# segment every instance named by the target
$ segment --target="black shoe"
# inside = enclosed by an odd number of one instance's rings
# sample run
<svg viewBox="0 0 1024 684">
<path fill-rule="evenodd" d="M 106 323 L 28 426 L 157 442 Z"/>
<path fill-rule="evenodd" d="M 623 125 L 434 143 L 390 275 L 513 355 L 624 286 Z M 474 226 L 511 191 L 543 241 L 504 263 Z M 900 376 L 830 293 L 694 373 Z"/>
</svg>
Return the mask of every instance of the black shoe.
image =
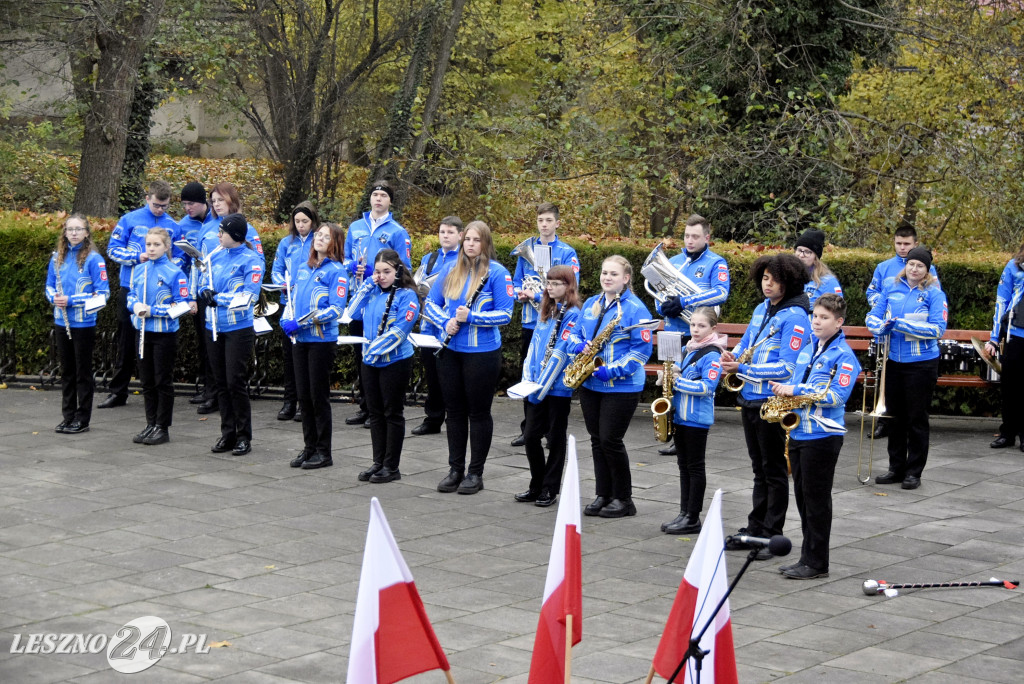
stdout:
<svg viewBox="0 0 1024 684">
<path fill-rule="evenodd" d="M 875 480 L 876 484 L 892 484 L 901 483 L 904 479 L 903 475 L 890 470 L 882 475 L 876 476 Z"/>
<path fill-rule="evenodd" d="M 383 466 L 378 472 L 372 475 L 368 480 L 372 483 L 385 483 L 402 479 L 401 478 L 401 474 L 397 468 L 393 470 Z"/>
<path fill-rule="evenodd" d="M 511 442 L 511 447 L 521 447 L 525 445 L 525 439 L 523 434 L 521 434 L 515 438 Z"/>
<path fill-rule="evenodd" d="M 754 556 L 754 560 L 761 561 L 770 560 L 775 557 L 767 547 L 762 547 L 756 551 Z"/>
<path fill-rule="evenodd" d="M 309 470 L 333 466 L 333 461 L 331 456 L 318 453 L 316 453 L 308 460 L 302 464 L 301 468 Z"/>
<path fill-rule="evenodd" d="M 514 495 L 515 502 L 536 502 L 540 497 L 540 493 L 529 489 Z"/>
<path fill-rule="evenodd" d="M 154 426 L 154 428 L 147 437 L 142 441 L 146 445 L 157 445 L 169 442 L 169 435 L 166 429 L 161 426 Z"/>
<path fill-rule="evenodd" d="M 449 473 L 437 486 L 437 491 L 444 493 L 451 493 L 457 490 L 463 479 L 463 474 L 453 469 Z"/>
<path fill-rule="evenodd" d="M 482 478 L 482 476 L 473 474 L 467 474 L 463 479 L 457 489 L 457 493 L 463 495 L 471 495 L 479 492 L 484 488 Z"/>
<path fill-rule="evenodd" d="M 745 536 L 757 536 L 750 533 L 748 528 L 740 528 L 735 535 L 730 535 L 725 538 L 724 548 L 729 551 L 742 550 L 748 550 L 754 548 L 753 546 L 746 542 L 740 540 L 740 537 Z"/>
<path fill-rule="evenodd" d="M 245 439 L 239 439 L 232 450 L 232 455 L 238 456 L 246 454 L 251 451 L 251 444 L 249 440 Z"/>
<path fill-rule="evenodd" d="M 881 420 L 876 423 L 876 425 L 873 436 L 876 439 L 886 438 L 888 436 L 890 431 L 890 427 L 887 421 Z"/>
<path fill-rule="evenodd" d="M 345 419 L 345 425 L 359 425 L 364 423 L 368 419 L 369 415 L 367 411 L 360 410 L 355 414 Z"/>
<path fill-rule="evenodd" d="M 916 489 L 920 486 L 921 482 L 919 477 L 907 475 L 903 480 L 901 484 L 901 488 L 907 490 L 911 490 Z"/>
<path fill-rule="evenodd" d="M 605 518 L 617 518 L 636 515 L 636 508 L 631 499 L 612 499 L 612 501 L 599 512 L 599 516 Z"/>
<path fill-rule="evenodd" d="M 411 431 L 411 434 L 418 436 L 433 434 L 437 434 L 441 432 L 441 429 L 439 425 L 434 425 L 424 422 Z"/>
<path fill-rule="evenodd" d="M 292 419 L 296 414 L 296 406 L 295 402 L 285 401 L 277 416 L 277 420 L 282 421 L 287 421 Z"/>
<path fill-rule="evenodd" d="M 127 397 L 110 394 L 104 401 L 98 404 L 97 408 L 104 409 L 118 407 L 126 405 Z"/>
<path fill-rule="evenodd" d="M 296 457 L 289 462 L 289 466 L 293 468 L 297 468 L 301 467 L 303 463 L 310 459 L 313 455 L 312 451 L 305 449 L 303 449 Z"/>
<path fill-rule="evenodd" d="M 65 430 L 69 424 L 69 421 L 63 421 L 57 425 L 54 429 L 55 433 L 62 434 Z"/>
<path fill-rule="evenodd" d="M 544 490 L 534 503 L 535 506 L 542 507 L 548 507 L 554 504 L 558 500 L 558 495 L 554 494 L 547 490 Z"/>
<path fill-rule="evenodd" d="M 676 447 L 673 443 L 672 445 L 666 447 L 658 450 L 658 454 L 668 456 L 671 455 L 676 455 L 677 453 Z"/>
<path fill-rule="evenodd" d="M 360 472 L 357 477 L 359 481 L 365 482 L 370 481 L 371 477 L 378 472 L 383 468 L 382 464 L 375 463 L 369 468 Z"/>
<path fill-rule="evenodd" d="M 990 448 L 996 449 L 1009 447 L 1013 447 L 1015 443 L 1015 438 L 1000 435 L 989 444 Z M 1022 446 L 1024 446 L 1024 442 L 1022 442 Z"/>
<path fill-rule="evenodd" d="M 204 390 L 197 393 L 191 397 L 188 401 L 189 404 L 195 405 L 204 404 L 207 400 L 207 395 L 205 390 Z"/>
<path fill-rule="evenodd" d="M 785 574 L 786 572 L 791 571 L 803 565 L 800 561 L 792 564 L 779 566 L 778 570 L 780 574 Z"/>
<path fill-rule="evenodd" d="M 88 423 L 83 423 L 77 420 L 64 427 L 63 434 L 77 434 L 89 431 L 89 427 Z"/>
<path fill-rule="evenodd" d="M 295 422 L 302 422 L 303 418 L 302 410 L 300 404 L 296 409 L 295 413 L 292 419 Z"/>
<path fill-rule="evenodd" d="M 199 406 L 196 412 L 201 415 L 205 415 L 214 413 L 218 412 L 219 409 L 217 400 L 213 399 L 206 402 Z"/>
<path fill-rule="evenodd" d="M 211 449 L 211 452 L 216 453 L 222 453 L 230 451 L 234 448 L 236 443 L 234 438 L 221 437 Z"/>
<path fill-rule="evenodd" d="M 371 421 L 368 417 L 364 423 L 363 422 L 363 426 L 366 430 L 371 428 Z"/>
<path fill-rule="evenodd" d="M 701 532 L 702 525 L 698 514 L 687 514 L 678 519 L 668 524 L 663 531 L 668 534 L 692 534 Z"/>
<path fill-rule="evenodd" d="M 145 427 L 140 433 L 133 437 L 133 443 L 140 444 L 144 443 L 144 441 L 153 431 L 156 426 L 151 424 Z"/>
<path fill-rule="evenodd" d="M 681 512 L 671 521 L 667 522 L 661 524 L 660 529 L 664 533 L 670 525 L 678 525 L 687 517 L 687 513 Z"/>
<path fill-rule="evenodd" d="M 791 579 L 804 580 L 828 577 L 828 571 L 817 570 L 801 563 L 782 572 L 783 575 Z"/>
<path fill-rule="evenodd" d="M 583 513 L 586 516 L 598 516 L 603 508 L 610 504 L 612 500 L 610 497 L 606 497 L 598 496 L 589 504 L 584 508 Z"/>
</svg>

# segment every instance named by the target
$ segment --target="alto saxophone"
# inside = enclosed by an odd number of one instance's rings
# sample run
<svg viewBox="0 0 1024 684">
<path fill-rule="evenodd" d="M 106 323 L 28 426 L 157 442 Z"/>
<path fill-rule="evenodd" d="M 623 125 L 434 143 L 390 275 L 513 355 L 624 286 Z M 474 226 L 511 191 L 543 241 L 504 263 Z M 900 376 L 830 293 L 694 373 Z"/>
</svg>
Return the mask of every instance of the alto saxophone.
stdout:
<svg viewBox="0 0 1024 684">
<path fill-rule="evenodd" d="M 596 369 L 604 364 L 603 359 L 597 356 L 610 339 L 615 328 L 622 319 L 621 293 L 615 299 L 617 310 L 616 315 L 595 338 L 590 341 L 589 351 L 581 352 L 566 368 L 564 372 L 564 384 L 568 387 L 574 389 L 580 387 L 583 383 Z"/>
<path fill-rule="evenodd" d="M 736 360 L 738 364 L 745 364 L 751 361 L 756 348 L 772 337 L 777 330 L 772 326 L 766 336 L 745 350 Z M 743 388 L 745 381 L 739 377 L 738 373 L 726 373 L 722 378 L 721 383 L 728 391 L 737 392 Z"/>
<path fill-rule="evenodd" d="M 800 415 L 796 411 L 823 400 L 827 395 L 829 388 L 836 373 L 837 367 L 833 366 L 827 384 L 821 392 L 799 396 L 774 396 L 766 400 L 762 405 L 760 411 L 760 417 L 767 422 L 779 423 L 785 433 L 785 445 L 784 454 L 787 465 L 787 473 L 792 474 L 789 456 L 790 433 L 801 423 Z"/>
<path fill-rule="evenodd" d="M 662 379 L 663 394 L 652 402 L 651 406 L 655 435 L 658 441 L 667 443 L 674 431 L 674 423 L 669 419 L 672 405 L 674 374 L 674 363 L 672 359 L 665 361 Z"/>
</svg>

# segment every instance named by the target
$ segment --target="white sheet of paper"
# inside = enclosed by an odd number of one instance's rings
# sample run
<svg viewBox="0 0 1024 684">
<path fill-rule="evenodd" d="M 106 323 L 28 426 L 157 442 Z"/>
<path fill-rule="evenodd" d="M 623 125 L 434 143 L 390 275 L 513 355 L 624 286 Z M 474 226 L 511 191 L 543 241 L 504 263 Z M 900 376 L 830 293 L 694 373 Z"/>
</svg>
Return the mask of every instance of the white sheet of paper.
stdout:
<svg viewBox="0 0 1024 684">
<path fill-rule="evenodd" d="M 681 362 L 682 360 L 682 355 L 681 332 L 659 331 L 657 335 L 658 357 L 662 362 L 671 360 Z"/>
<path fill-rule="evenodd" d="M 252 300 L 251 295 L 247 292 L 241 292 L 234 295 L 229 305 L 229 310 L 238 310 L 248 307 Z"/>
<path fill-rule="evenodd" d="M 535 266 L 538 273 L 546 273 L 551 267 L 551 263 L 552 249 L 550 245 L 544 245 L 538 244 L 534 246 L 534 252 Z"/>
<path fill-rule="evenodd" d="M 178 248 L 189 256 L 194 259 L 202 260 L 202 254 L 197 250 L 186 240 L 174 241 L 174 246 Z"/>
<path fill-rule="evenodd" d="M 337 342 L 338 345 L 353 344 L 364 344 L 369 342 L 365 337 L 348 335 L 349 336 L 339 336 Z"/>
<path fill-rule="evenodd" d="M 286 286 L 282 283 L 280 284 L 269 282 L 263 283 L 261 285 L 262 290 L 269 292 L 277 292 L 286 291 Z"/>
<path fill-rule="evenodd" d="M 253 326 L 256 335 L 259 336 L 270 333 L 273 329 L 268 320 L 264 317 L 258 317 L 254 319 Z"/>
<path fill-rule="evenodd" d="M 538 391 L 542 388 L 542 385 L 538 383 L 529 381 L 522 381 L 510 387 L 505 391 L 509 397 L 515 399 L 522 399 Z"/>
<path fill-rule="evenodd" d="M 191 311 L 188 302 L 179 302 L 168 307 L 167 313 L 172 319 L 176 319 L 182 315 Z"/>
<path fill-rule="evenodd" d="M 436 337 L 420 333 L 410 333 L 408 337 L 411 343 L 418 348 L 441 348 L 441 342 Z"/>
<path fill-rule="evenodd" d="M 97 294 L 85 300 L 84 306 L 86 314 L 91 314 L 103 308 L 106 303 L 106 297 L 101 294 Z"/>
</svg>

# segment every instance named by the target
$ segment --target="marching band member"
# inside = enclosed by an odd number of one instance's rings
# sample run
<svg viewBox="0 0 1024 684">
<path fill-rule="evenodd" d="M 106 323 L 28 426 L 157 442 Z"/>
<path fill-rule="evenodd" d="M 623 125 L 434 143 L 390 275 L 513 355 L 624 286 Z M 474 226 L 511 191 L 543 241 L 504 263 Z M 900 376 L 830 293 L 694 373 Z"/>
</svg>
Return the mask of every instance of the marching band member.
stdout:
<svg viewBox="0 0 1024 684">
<path fill-rule="evenodd" d="M 682 317 L 684 310 L 688 309 L 692 312 L 702 306 L 717 307 L 727 300 L 730 290 L 730 272 L 726 260 L 709 249 L 710 227 L 708 220 L 694 213 L 686 221 L 684 232 L 684 251 L 669 260 L 672 265 L 701 289 L 700 293 L 669 299 L 664 304 L 656 303 L 657 310 L 665 318 L 665 330 L 681 332 L 684 345 L 690 336 L 690 326 Z M 678 453 L 675 443 L 659 450 L 660 455 L 674 455 Z"/>
<path fill-rule="evenodd" d="M 147 232 L 153 227 L 164 227 L 175 240 L 180 237 L 179 228 L 173 219 L 165 213 L 170 203 L 171 186 L 164 181 L 155 181 L 150 184 L 145 200 L 145 206 L 123 215 L 114 229 L 107 246 L 107 257 L 121 265 L 119 280 L 121 288 L 118 297 L 117 363 L 108 388 L 109 394 L 97 407 L 101 409 L 123 406 L 127 401 L 129 383 L 135 371 L 135 333 L 127 304 L 127 294 L 130 287 L 133 267 L 145 261 L 145 244 Z"/>
<path fill-rule="evenodd" d="M 537 222 L 538 238 L 530 238 L 529 245 L 532 250 L 538 245 L 546 245 L 551 247 L 550 265 L 568 265 L 573 269 L 577 285 L 579 281 L 579 262 L 575 248 L 557 239 L 557 231 L 560 226 L 559 210 L 556 204 L 545 202 L 537 206 Z M 537 289 L 524 288 L 524 281 L 528 278 L 536 278 L 540 275 L 527 258 L 519 255 L 513 281 L 514 291 L 521 306 L 522 329 L 520 343 L 520 360 L 525 362 L 538 318 L 538 311 L 535 307 L 540 304 L 544 292 Z M 511 446 L 524 446 L 525 414 L 528 409 L 528 401 L 524 400 L 524 415 L 519 436 L 512 440 Z"/>
<path fill-rule="evenodd" d="M 272 282 L 279 285 L 287 283 L 290 288 L 295 288 L 297 274 L 310 259 L 314 234 L 319 230 L 320 224 L 318 212 L 310 202 L 305 201 L 300 203 L 293 209 L 288 222 L 289 234 L 280 241 L 276 251 L 271 274 Z M 276 418 L 283 421 L 291 420 L 302 421 L 301 408 L 297 408 L 298 399 L 293 361 L 291 336 L 284 334 L 282 341 L 284 384 L 284 393 L 283 404 Z M 284 308 L 288 305 L 287 289 L 281 292 L 281 304 Z"/>
<path fill-rule="evenodd" d="M 867 316 L 866 326 L 877 336 L 889 335 L 889 351 L 886 366 L 885 403 L 891 419 L 888 443 L 889 471 L 874 478 L 877 484 L 891 484 L 901 482 L 902 489 L 917 489 L 927 460 L 930 432 L 928 411 L 938 375 L 939 351 L 937 341 L 945 333 L 948 316 L 946 296 L 929 270 L 932 266 L 932 254 L 924 247 L 915 247 L 908 252 L 905 268 L 897 274 L 895 282 L 885 288 Z"/>
<path fill-rule="evenodd" d="M 680 508 L 678 517 L 660 527 L 666 534 L 691 534 L 700 532 L 702 526 L 700 518 L 706 486 L 705 452 L 709 430 L 714 421 L 714 398 L 721 374 L 720 358 L 728 343 L 728 337 L 717 333 L 718 315 L 712 307 L 700 307 L 693 312 L 688 326 L 691 336 L 686 345 L 681 367 L 675 369 L 673 384 L 673 434 L 680 477 Z"/>
<path fill-rule="evenodd" d="M 1004 268 L 998 285 L 993 328 L 985 348 L 990 357 L 998 352 L 1000 340 L 1005 339 L 1001 361 L 1002 369 L 1000 386 L 1003 418 L 998 437 L 989 445 L 993 448 L 1013 447 L 1017 436 L 1021 437 L 1020 449 L 1024 452 L 1024 414 L 1021 399 L 1017 394 L 1024 378 L 1024 309 L 1024 267 L 1024 243 Z"/>
<path fill-rule="evenodd" d="M 801 420 L 790 434 L 794 443 L 790 451 L 796 504 L 800 515 L 803 538 L 800 558 L 797 563 L 780 567 L 780 572 L 790 579 L 811 579 L 829 576 L 829 545 L 832 516 L 831 492 L 837 460 L 843 443 L 845 408 L 861 368 L 842 331 L 847 309 L 845 299 L 834 293 L 825 293 L 818 298 L 814 308 L 811 327 L 817 343 L 806 345 L 797 360 L 792 384 L 770 383 L 774 394 L 780 397 L 808 397 L 807 403 L 794 410 Z"/>
<path fill-rule="evenodd" d="M 89 430 L 95 382 L 92 367 L 97 313 L 85 311 L 86 300 L 96 295 L 110 296 L 105 262 L 91 241 L 91 230 L 87 217 L 76 213 L 66 219 L 54 253 L 49 263 L 45 292 L 48 301 L 54 305 L 54 335 L 61 360 L 62 420 L 55 428 L 55 432 L 63 434 L 78 434 Z"/>
<path fill-rule="evenodd" d="M 298 456 L 290 461 L 290 467 L 300 467 L 306 470 L 332 466 L 332 415 L 330 403 L 330 377 L 337 349 L 338 325 L 346 304 L 348 291 L 347 274 L 343 264 L 344 231 L 340 226 L 324 222 L 313 235 L 312 245 L 304 260 L 289 275 L 293 278 L 291 306 L 287 307 L 281 317 L 281 326 L 292 352 L 294 379 L 297 398 L 301 404 L 301 417 L 304 447 Z"/>
<path fill-rule="evenodd" d="M 745 439 L 753 470 L 752 506 L 746 527 L 740 529 L 736 536 L 769 537 L 782 534 L 788 505 L 789 490 L 787 468 L 784 453 L 784 433 L 779 424 L 767 422 L 759 416 L 761 406 L 772 394 L 768 381 L 785 382 L 792 376 L 798 355 L 809 340 L 808 298 L 803 289 L 808 279 L 806 267 L 792 254 L 778 254 L 759 257 L 751 267 L 750 276 L 754 284 L 759 284 L 765 300 L 756 307 L 744 336 L 733 351 L 724 353 L 721 360 L 723 372 L 737 374 L 744 382 L 739 398 Z M 749 549 L 750 545 L 731 536 L 726 541 L 727 550 Z M 773 555 L 765 548 L 758 553 L 758 560 L 769 560 Z M 746 350 L 751 350 L 752 360 L 741 364 L 740 360 Z"/>
<path fill-rule="evenodd" d="M 247 389 L 248 365 L 254 350 L 253 308 L 259 296 L 263 272 L 263 261 L 257 253 L 246 246 L 246 239 L 249 226 L 242 214 L 229 214 L 221 219 L 219 226 L 220 251 L 209 250 L 208 271 L 200 284 L 199 294 L 208 307 L 206 344 L 208 356 L 215 379 L 221 420 L 221 436 L 211 449 L 214 454 L 231 451 L 233 455 L 243 455 L 251 451 L 251 409 Z M 238 308 L 232 308 L 235 298 L 244 299 L 243 295 L 248 295 L 248 303 Z"/>
<path fill-rule="evenodd" d="M 545 292 L 541 302 L 539 315 L 523 368 L 522 380 L 540 383 L 541 389 L 527 397 L 526 404 L 525 448 L 531 474 L 530 487 L 513 497 L 520 502 L 532 502 L 541 507 L 546 507 L 555 503 L 559 493 L 567 446 L 567 427 L 571 404 L 572 389 L 563 383 L 563 371 L 568 359 L 566 351 L 570 335 L 580 314 L 580 303 L 576 280 L 577 273 L 570 265 L 553 266 L 548 272 Z M 549 435 L 549 456 L 546 464 L 541 437 Z"/>
<path fill-rule="evenodd" d="M 206 306 L 204 302 L 195 300 L 195 290 L 194 279 L 200 277 L 201 273 L 200 265 L 187 256 L 182 265 L 182 269 L 190 281 L 190 289 L 194 318 L 195 344 L 199 391 L 189 399 L 189 404 L 200 405 L 216 400 L 206 355 L 204 334 Z M 182 238 L 197 250 L 201 251 L 200 242 L 205 233 L 204 226 L 215 219 L 212 210 L 208 205 L 206 189 L 200 182 L 192 181 L 184 185 L 180 194 L 182 207 L 185 213 L 178 223 Z"/>
<path fill-rule="evenodd" d="M 183 271 L 168 258 L 171 248 L 171 235 L 163 228 L 151 228 L 146 236 L 146 262 L 133 270 L 131 288 L 127 298 L 127 305 L 133 314 L 132 321 L 140 336 L 136 344 L 140 355 L 139 366 L 146 417 L 146 427 L 132 439 L 134 443 L 156 445 L 168 442 L 174 403 L 173 375 L 176 351 L 176 337 L 180 322 L 168 312 L 171 306 L 180 302 L 189 303 L 188 281 Z"/>
<path fill-rule="evenodd" d="M 438 492 L 472 495 L 483 489 L 482 475 L 492 439 L 493 421 L 490 410 L 502 363 L 500 326 L 510 323 L 514 299 L 514 289 L 511 273 L 496 260 L 490 228 L 483 221 L 473 221 L 466 227 L 458 259 L 436 281 L 425 302 L 426 317 L 445 332 L 445 342 L 438 352 L 438 370 L 447 411 L 446 419 L 450 472 L 438 485 Z M 471 456 L 467 473 L 466 460 L 467 441 L 470 446 Z"/>
<path fill-rule="evenodd" d="M 623 329 L 650 318 L 649 310 L 629 288 L 632 272 L 631 264 L 621 255 L 613 255 L 603 261 L 600 282 L 602 291 L 584 304 L 579 322 L 570 336 L 571 344 L 577 353 L 598 353 L 603 362 L 584 382 L 579 391 L 580 404 L 591 441 L 596 483 L 596 499 L 584 509 L 584 515 L 614 518 L 636 515 L 636 508 L 631 497 L 632 490 L 628 456 L 623 440 L 639 400 L 645 379 L 644 365 L 652 353 L 652 332 L 645 328 Z M 614 326 L 607 341 L 599 351 L 591 349 L 590 341 L 600 336 L 610 326 Z"/>
<path fill-rule="evenodd" d="M 363 345 L 361 366 L 362 384 L 369 410 L 373 457 L 373 464 L 357 476 L 360 481 L 384 483 L 402 479 L 399 468 L 405 430 L 404 405 L 414 358 L 414 351 L 408 336 L 420 315 L 419 297 L 411 273 L 395 250 L 383 249 L 376 254 L 371 279 L 366 280 L 353 297 L 347 312 L 349 317 L 358 312 L 365 322 L 364 335 L 368 341 Z"/>
<path fill-rule="evenodd" d="M 424 421 L 411 431 L 413 435 L 423 435 L 439 433 L 444 422 L 446 411 L 441 389 L 434 350 L 430 348 L 422 348 L 420 355 L 427 384 L 427 394 L 424 406 Z M 463 223 L 458 216 L 448 216 L 441 220 L 438 232 L 439 249 L 423 256 L 421 263 L 424 277 L 429 277 L 439 273 L 458 258 L 459 244 L 462 238 Z M 420 333 L 443 339 L 444 333 L 422 315 L 420 325 Z"/>
<path fill-rule="evenodd" d="M 796 241 L 794 253 L 808 270 L 810 279 L 805 286 L 805 292 L 808 296 L 811 308 L 820 296 L 826 293 L 831 293 L 842 297 L 843 292 L 838 280 L 828 267 L 821 260 L 825 243 L 825 232 L 814 229 L 810 229 L 803 232 Z"/>
</svg>

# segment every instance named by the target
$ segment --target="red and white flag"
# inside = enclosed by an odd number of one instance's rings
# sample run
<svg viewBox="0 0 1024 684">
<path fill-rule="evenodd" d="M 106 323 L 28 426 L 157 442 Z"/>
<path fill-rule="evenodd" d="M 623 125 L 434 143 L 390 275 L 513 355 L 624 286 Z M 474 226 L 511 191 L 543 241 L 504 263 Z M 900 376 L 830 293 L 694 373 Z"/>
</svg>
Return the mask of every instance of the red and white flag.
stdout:
<svg viewBox="0 0 1024 684">
<path fill-rule="evenodd" d="M 401 554 L 378 500 L 375 496 L 371 501 L 369 522 L 357 598 L 347 674 L 347 684 L 389 684 L 432 669 L 450 670 L 450 666 L 428 619 L 410 571 Z"/>
<path fill-rule="evenodd" d="M 666 680 L 674 673 L 688 650 L 691 637 L 699 633 L 727 591 L 728 583 L 725 560 L 723 531 L 721 515 L 721 490 L 716 490 L 699 537 L 692 552 L 670 613 L 653 662 L 653 670 Z M 711 652 L 704 660 L 700 681 L 704 684 L 734 684 L 738 682 L 731 626 L 729 604 L 727 600 L 700 642 L 700 647 Z M 675 681 L 680 682 L 695 682 L 695 662 L 691 658 Z"/>
<path fill-rule="evenodd" d="M 570 435 L 568 439 L 565 469 L 541 609 L 528 679 L 529 684 L 561 684 L 569 681 L 567 667 L 571 654 L 567 652 L 582 639 L 581 523 L 578 469 L 575 438 Z M 567 629 L 567 623 L 571 623 L 571 634 Z"/>
</svg>

